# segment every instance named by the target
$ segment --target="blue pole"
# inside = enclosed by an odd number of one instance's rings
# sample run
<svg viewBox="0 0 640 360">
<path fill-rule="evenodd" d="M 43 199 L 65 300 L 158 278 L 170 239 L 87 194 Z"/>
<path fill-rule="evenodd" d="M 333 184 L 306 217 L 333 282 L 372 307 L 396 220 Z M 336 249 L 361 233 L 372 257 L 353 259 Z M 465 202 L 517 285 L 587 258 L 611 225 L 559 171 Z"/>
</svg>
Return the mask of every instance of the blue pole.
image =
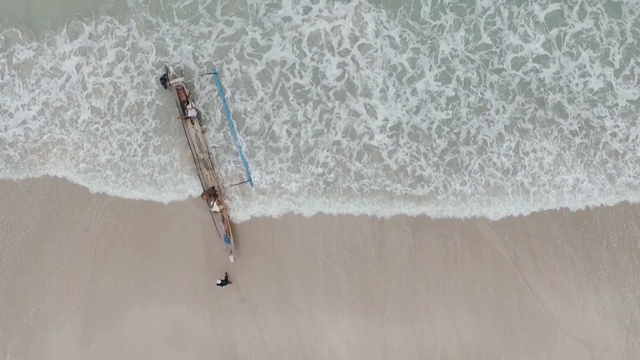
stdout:
<svg viewBox="0 0 640 360">
<path fill-rule="evenodd" d="M 212 73 L 215 79 L 219 94 L 221 98 L 224 110 L 233 135 L 236 146 L 238 151 L 247 176 L 247 180 L 253 189 L 253 182 L 249 168 L 246 160 L 243 153 L 242 148 L 238 139 L 236 130 L 230 114 L 229 108 L 225 99 L 224 92 L 216 70 L 217 69 L 213 68 Z"/>
</svg>

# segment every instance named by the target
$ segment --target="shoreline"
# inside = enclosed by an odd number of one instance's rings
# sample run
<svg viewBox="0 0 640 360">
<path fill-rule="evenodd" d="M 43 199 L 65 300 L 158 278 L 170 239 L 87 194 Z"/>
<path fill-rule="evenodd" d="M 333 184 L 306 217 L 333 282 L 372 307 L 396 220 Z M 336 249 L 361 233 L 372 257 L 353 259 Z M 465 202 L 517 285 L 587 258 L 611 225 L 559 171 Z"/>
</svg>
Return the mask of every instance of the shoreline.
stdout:
<svg viewBox="0 0 640 360">
<path fill-rule="evenodd" d="M 345 217 L 365 217 L 375 221 L 388 221 L 393 219 L 406 217 L 436 221 L 452 220 L 457 221 L 484 221 L 492 223 L 498 223 L 504 221 L 515 221 L 547 213 L 578 213 L 594 211 L 601 209 L 621 206 L 626 207 L 640 207 L 640 201 L 636 202 L 632 200 L 625 199 L 620 201 L 605 202 L 598 205 L 588 205 L 572 207 L 568 206 L 539 210 L 526 210 L 516 214 L 495 217 L 479 215 L 473 215 L 465 217 L 444 216 L 434 216 L 417 212 L 413 214 L 403 213 L 397 213 L 390 215 L 381 215 L 358 213 L 332 213 L 309 210 L 297 211 L 293 210 L 273 215 L 269 214 L 249 215 L 249 218 L 238 221 L 234 213 L 235 207 L 231 209 L 231 216 L 235 226 L 258 219 L 269 219 L 276 220 L 286 217 L 298 217 L 308 219 L 320 216 L 340 218 Z M 0 183 L 15 183 L 37 181 L 46 181 L 51 178 L 83 189 L 93 196 L 104 196 L 118 200 L 141 202 L 160 205 L 170 205 L 199 199 L 199 192 L 185 198 L 163 201 L 144 198 L 123 197 L 101 190 L 93 190 L 86 186 L 70 180 L 63 176 L 46 174 L 36 177 L 28 177 L 12 179 L 0 179 Z M 324 203 L 317 208 L 327 208 Z M 316 202 L 316 199 L 309 199 Z M 376 200 L 375 204 L 380 203 Z"/>
</svg>

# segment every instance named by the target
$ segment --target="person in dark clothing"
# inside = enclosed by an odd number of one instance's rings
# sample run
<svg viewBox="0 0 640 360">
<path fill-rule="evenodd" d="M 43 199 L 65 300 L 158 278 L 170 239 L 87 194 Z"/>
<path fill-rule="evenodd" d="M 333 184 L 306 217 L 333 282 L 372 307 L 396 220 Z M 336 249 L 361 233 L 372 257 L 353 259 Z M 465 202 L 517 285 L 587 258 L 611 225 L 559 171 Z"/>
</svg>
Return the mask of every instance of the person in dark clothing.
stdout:
<svg viewBox="0 0 640 360">
<path fill-rule="evenodd" d="M 223 279 L 218 279 L 216 283 L 217 286 L 223 287 L 228 285 L 232 283 L 228 280 L 228 275 L 225 271 L 225 275 Z"/>
<path fill-rule="evenodd" d="M 160 77 L 160 82 L 164 89 L 167 89 L 168 87 L 168 74 L 166 73 Z"/>
</svg>

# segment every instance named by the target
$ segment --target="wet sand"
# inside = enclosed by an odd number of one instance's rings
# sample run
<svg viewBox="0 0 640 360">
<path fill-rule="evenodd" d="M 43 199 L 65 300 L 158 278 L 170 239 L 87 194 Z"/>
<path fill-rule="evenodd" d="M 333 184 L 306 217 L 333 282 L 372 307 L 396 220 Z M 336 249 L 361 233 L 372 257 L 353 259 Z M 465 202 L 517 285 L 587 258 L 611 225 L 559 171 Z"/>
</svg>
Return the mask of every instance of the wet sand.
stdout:
<svg viewBox="0 0 640 360">
<path fill-rule="evenodd" d="M 255 219 L 236 226 L 237 263 L 229 264 L 200 198 L 166 205 L 97 195 L 61 179 L 44 178 L 16 182 L 0 180 L 0 196 L 4 201 L 0 224 L 0 359 L 398 359 L 631 359 L 640 357 L 640 266 L 640 206 L 622 205 L 576 212 L 552 211 L 494 222 L 398 217 L 387 220 L 347 216 L 285 217 L 278 219 Z M 215 280 L 227 270 L 233 285 L 223 288 L 215 287 Z"/>
</svg>

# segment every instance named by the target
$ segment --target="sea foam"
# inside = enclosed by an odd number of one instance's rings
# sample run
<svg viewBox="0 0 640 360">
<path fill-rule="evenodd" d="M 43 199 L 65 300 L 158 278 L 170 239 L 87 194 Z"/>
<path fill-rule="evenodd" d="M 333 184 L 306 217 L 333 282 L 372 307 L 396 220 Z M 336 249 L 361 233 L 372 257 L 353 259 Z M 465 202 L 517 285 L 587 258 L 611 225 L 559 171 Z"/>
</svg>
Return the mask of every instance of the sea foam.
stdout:
<svg viewBox="0 0 640 360">
<path fill-rule="evenodd" d="M 572 209 L 640 200 L 640 158 L 638 116 L 640 109 L 640 15 L 636 6 L 603 6 L 600 1 L 573 1 L 543 5 L 536 1 L 477 1 L 474 5 L 419 1 L 394 14 L 360 0 L 350 2 L 302 0 L 273 3 L 206 2 L 164 3 L 158 10 L 131 1 L 132 16 L 69 20 L 64 27 L 38 37 L 9 27 L 0 32 L 0 178 L 15 179 L 47 175 L 64 177 L 93 191 L 126 198 L 170 202 L 198 195 L 201 190 L 170 93 L 160 87 L 157 80 L 165 63 L 182 67 L 190 78 L 195 100 L 204 113 L 204 129 L 220 176 L 226 187 L 243 179 L 242 168 L 211 77 L 197 75 L 217 66 L 255 182 L 253 190 L 245 185 L 227 188 L 233 219 L 239 222 L 258 216 L 279 216 L 287 212 L 368 215 L 384 217 L 401 214 L 459 218 L 480 216 L 495 219 L 564 207 Z"/>
</svg>

